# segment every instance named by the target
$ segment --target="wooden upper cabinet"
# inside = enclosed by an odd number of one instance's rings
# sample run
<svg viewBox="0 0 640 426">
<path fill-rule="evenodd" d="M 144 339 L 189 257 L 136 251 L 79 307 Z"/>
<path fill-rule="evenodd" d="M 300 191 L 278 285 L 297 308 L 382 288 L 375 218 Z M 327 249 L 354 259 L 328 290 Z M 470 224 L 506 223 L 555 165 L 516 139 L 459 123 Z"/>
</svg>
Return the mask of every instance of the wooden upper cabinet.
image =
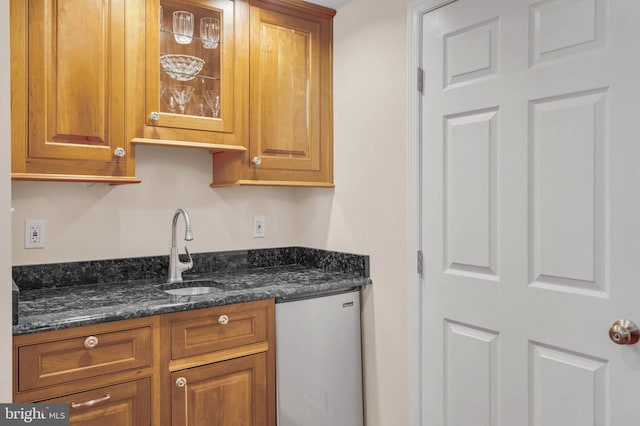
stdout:
<svg viewBox="0 0 640 426">
<path fill-rule="evenodd" d="M 74 0 L 12 0 L 11 5 L 12 177 L 16 179 L 100 181 L 116 183 L 140 182 L 134 175 L 134 161 L 129 148 L 129 142 L 135 134 L 136 111 L 142 111 L 127 93 L 143 78 L 143 63 L 138 60 L 144 49 L 144 12 L 143 0 L 124 0 L 105 2 L 97 0 L 78 1 Z"/>
<path fill-rule="evenodd" d="M 246 54 L 248 34 L 247 23 L 248 5 L 242 0 L 147 0 L 146 69 L 146 111 L 143 137 L 133 141 L 140 143 L 177 145 L 196 143 L 239 145 L 246 136 L 248 83 L 248 68 Z"/>
<path fill-rule="evenodd" d="M 333 186 L 332 53 L 332 19 L 335 11 L 300 1 L 288 0 L 284 1 L 250 1 L 250 127 L 249 150 L 241 167 L 241 184 L 293 185 L 300 186 Z M 214 184 L 225 181 L 224 165 L 217 165 L 214 156 Z"/>
</svg>

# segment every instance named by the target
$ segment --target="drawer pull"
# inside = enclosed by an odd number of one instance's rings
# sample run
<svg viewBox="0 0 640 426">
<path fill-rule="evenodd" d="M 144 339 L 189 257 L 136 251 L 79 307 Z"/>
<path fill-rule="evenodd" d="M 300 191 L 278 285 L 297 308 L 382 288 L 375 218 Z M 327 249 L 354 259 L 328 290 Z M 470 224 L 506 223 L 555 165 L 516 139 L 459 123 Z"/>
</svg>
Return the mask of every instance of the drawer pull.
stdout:
<svg viewBox="0 0 640 426">
<path fill-rule="evenodd" d="M 184 387 L 187 383 L 187 382 L 186 378 L 181 376 L 182 377 L 177 378 L 175 385 L 179 387 Z"/>
<path fill-rule="evenodd" d="M 218 323 L 222 325 L 224 325 L 228 324 L 229 320 L 228 316 L 226 315 L 221 315 L 218 319 Z"/>
<path fill-rule="evenodd" d="M 71 405 L 72 408 L 89 407 L 93 406 L 99 403 L 104 402 L 110 399 L 112 397 L 111 396 L 108 392 L 104 397 L 91 400 L 85 402 L 79 403 L 72 402 Z"/>
<path fill-rule="evenodd" d="M 90 336 L 86 338 L 84 342 L 84 346 L 88 349 L 96 348 L 99 342 L 97 337 L 95 336 Z"/>
</svg>

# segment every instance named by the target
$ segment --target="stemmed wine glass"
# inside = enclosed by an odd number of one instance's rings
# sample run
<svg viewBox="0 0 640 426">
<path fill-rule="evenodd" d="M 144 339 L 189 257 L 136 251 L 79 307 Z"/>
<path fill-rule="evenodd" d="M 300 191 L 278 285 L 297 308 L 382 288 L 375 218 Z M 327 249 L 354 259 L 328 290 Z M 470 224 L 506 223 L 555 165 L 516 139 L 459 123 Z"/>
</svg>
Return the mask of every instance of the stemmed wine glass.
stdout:
<svg viewBox="0 0 640 426">
<path fill-rule="evenodd" d="M 166 85 L 164 81 L 160 81 L 160 96 L 164 104 L 167 108 L 170 113 L 176 113 L 176 104 L 171 88 Z"/>
<path fill-rule="evenodd" d="M 194 91 L 194 87 L 186 85 L 175 85 L 171 87 L 172 94 L 173 92 L 173 97 L 177 103 L 181 114 L 185 114 L 185 108 L 187 104 L 190 101 Z"/>
<path fill-rule="evenodd" d="M 212 116 L 216 119 L 219 115 L 220 111 L 220 98 L 216 90 L 205 90 L 203 94 L 205 100 L 212 112 Z"/>
</svg>

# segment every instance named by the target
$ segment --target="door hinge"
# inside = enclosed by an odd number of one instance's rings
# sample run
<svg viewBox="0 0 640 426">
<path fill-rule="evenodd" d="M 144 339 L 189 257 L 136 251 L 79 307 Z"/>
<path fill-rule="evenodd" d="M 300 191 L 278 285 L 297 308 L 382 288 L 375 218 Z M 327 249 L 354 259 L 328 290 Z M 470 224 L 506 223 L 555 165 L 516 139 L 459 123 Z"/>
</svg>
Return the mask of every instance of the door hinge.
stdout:
<svg viewBox="0 0 640 426">
<path fill-rule="evenodd" d="M 419 275 L 422 275 L 423 273 L 423 254 L 422 250 L 418 250 L 417 253 L 417 271 Z"/>
<path fill-rule="evenodd" d="M 424 70 L 420 67 L 418 67 L 417 72 L 417 88 L 418 92 L 423 93 L 424 83 Z"/>
</svg>

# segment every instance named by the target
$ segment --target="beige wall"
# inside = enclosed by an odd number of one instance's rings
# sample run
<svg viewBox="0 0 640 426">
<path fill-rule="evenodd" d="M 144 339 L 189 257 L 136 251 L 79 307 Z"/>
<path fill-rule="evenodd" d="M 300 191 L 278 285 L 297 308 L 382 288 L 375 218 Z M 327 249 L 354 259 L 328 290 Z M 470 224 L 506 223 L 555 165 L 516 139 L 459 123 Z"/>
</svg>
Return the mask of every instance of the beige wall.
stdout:
<svg viewBox="0 0 640 426">
<path fill-rule="evenodd" d="M 0 342 L 11 342 L 11 242 L 6 236 L 11 234 L 11 218 L 10 207 L 11 203 L 10 188 L 10 101 L 8 96 L 1 96 L 0 101 L 0 236 L 0 269 Z M 11 402 L 11 380 L 6 380 L 11 376 L 11 344 L 2 343 L 0 347 L 0 378 L 0 402 Z M 0 64 L 9 64 L 9 2 L 0 2 Z M 8 66 L 0 66 L 0 93 L 9 93 L 10 76 Z"/>
<path fill-rule="evenodd" d="M 408 421 L 407 388 L 407 246 L 407 94 L 406 0 L 352 0 L 338 10 L 334 23 L 334 57 L 335 189 L 333 194 L 316 190 L 299 191 L 301 225 L 300 236 L 303 245 L 328 247 L 338 250 L 367 253 L 371 256 L 371 273 L 374 283 L 365 293 L 363 299 L 363 330 L 367 426 L 407 425 Z"/>
<path fill-rule="evenodd" d="M 80 260 L 168 254 L 171 240 L 171 222 L 175 208 L 182 207 L 189 211 L 195 239 L 187 244 L 191 252 L 228 250 L 244 248 L 285 246 L 295 243 L 296 231 L 295 227 L 297 203 L 295 189 L 243 187 L 211 189 L 211 160 L 208 151 L 141 146 L 136 149 L 136 173 L 144 181 L 140 184 L 116 186 L 105 184 L 13 182 L 13 205 L 15 209 L 13 228 L 13 261 L 15 265 Z M 45 219 L 45 249 L 23 249 L 24 219 Z M 262 239 L 252 239 L 252 218 L 254 214 L 264 214 L 266 218 L 266 236 Z M 179 242 L 180 248 L 186 244 Z"/>
<path fill-rule="evenodd" d="M 214 190 L 208 187 L 211 172 L 209 154 L 192 150 L 148 147 L 139 147 L 136 155 L 138 176 L 143 179 L 143 184 L 112 187 L 100 184 L 13 182 L 13 264 L 26 264 L 164 254 L 169 253 L 171 216 L 176 207 L 186 207 L 191 215 L 195 240 L 188 244 L 192 252 L 298 245 L 370 254 L 373 284 L 363 295 L 363 333 L 367 424 L 371 426 L 403 425 L 407 423 L 406 207 L 407 203 L 406 59 L 406 0 L 352 0 L 339 10 L 334 22 L 335 164 L 335 189 L 253 188 L 227 188 Z M 23 250 L 23 227 L 25 218 L 45 219 L 47 248 L 39 250 Z M 251 238 L 252 215 L 257 213 L 266 215 L 266 239 Z"/>
</svg>

